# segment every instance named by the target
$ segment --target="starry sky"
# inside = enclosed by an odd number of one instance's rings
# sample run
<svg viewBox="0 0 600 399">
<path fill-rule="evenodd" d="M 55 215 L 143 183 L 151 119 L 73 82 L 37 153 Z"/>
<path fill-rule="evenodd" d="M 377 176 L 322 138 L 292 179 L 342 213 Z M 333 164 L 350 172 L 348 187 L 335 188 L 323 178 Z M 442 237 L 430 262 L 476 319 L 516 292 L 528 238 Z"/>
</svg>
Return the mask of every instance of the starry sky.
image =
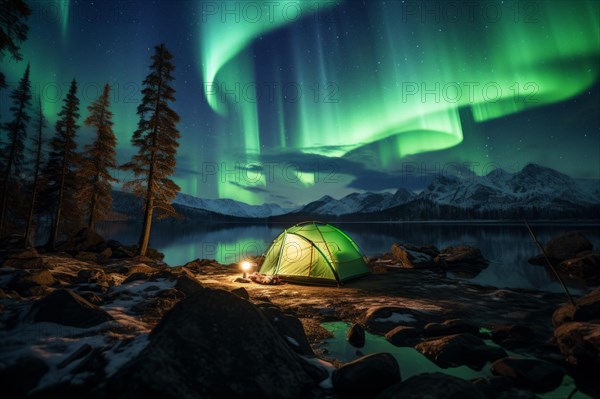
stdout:
<svg viewBox="0 0 600 399">
<path fill-rule="evenodd" d="M 97 98 L 105 82 L 111 84 L 119 163 L 127 163 L 134 151 L 129 141 L 138 121 L 135 111 L 141 97 L 140 91 L 155 44 L 164 43 L 174 56 L 176 99 L 174 109 L 181 115 L 177 173 L 173 178 L 185 193 L 205 198 L 231 198 L 253 204 L 272 202 L 289 208 L 328 195 L 338 198 L 354 191 L 390 191 L 402 187 L 419 191 L 438 173 L 464 173 L 465 168 L 482 175 L 498 167 L 513 173 L 532 161 L 579 178 L 600 178 L 600 1 L 495 1 L 473 2 L 421 1 L 296 1 L 31 1 L 30 38 L 22 46 L 24 62 L 1 60 L 9 82 L 16 82 L 30 62 L 34 95 L 41 95 L 46 116 L 52 127 L 72 77 L 78 80 L 84 121 L 89 103 Z M 93 131 L 82 126 L 78 141 L 83 144 L 93 139 Z M 7 115 L 8 91 L 3 90 L 0 99 L 1 116 Z M 115 171 L 116 177 L 127 179 L 126 173 Z"/>
</svg>

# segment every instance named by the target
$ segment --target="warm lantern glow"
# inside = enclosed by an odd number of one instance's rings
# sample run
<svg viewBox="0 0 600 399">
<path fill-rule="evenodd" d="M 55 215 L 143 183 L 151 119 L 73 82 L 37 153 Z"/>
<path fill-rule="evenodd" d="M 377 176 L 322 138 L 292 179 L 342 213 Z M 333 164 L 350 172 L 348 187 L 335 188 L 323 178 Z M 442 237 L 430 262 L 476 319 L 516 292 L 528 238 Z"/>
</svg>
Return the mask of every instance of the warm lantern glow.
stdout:
<svg viewBox="0 0 600 399">
<path fill-rule="evenodd" d="M 251 268 L 252 267 L 251 263 L 247 261 L 243 261 L 241 264 L 241 267 L 244 272 L 248 272 Z"/>
</svg>

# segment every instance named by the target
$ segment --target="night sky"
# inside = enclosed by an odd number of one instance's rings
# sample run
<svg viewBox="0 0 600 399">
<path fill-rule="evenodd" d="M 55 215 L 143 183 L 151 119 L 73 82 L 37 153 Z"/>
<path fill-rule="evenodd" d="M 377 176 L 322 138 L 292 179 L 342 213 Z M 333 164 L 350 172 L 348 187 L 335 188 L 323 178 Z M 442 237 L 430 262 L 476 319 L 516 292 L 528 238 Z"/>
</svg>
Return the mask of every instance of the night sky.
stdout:
<svg viewBox="0 0 600 399">
<path fill-rule="evenodd" d="M 532 161 L 579 178 L 600 178 L 600 1 L 421 2 L 417 1 L 308 1 L 97 1 L 28 1 L 32 9 L 29 38 L 22 46 L 24 62 L 2 60 L 9 84 L 17 81 L 30 61 L 34 95 L 41 93 L 50 136 L 70 79 L 78 80 L 84 121 L 87 105 L 98 97 L 105 82 L 111 84 L 119 163 L 126 163 L 134 152 L 129 140 L 136 126 L 141 83 L 146 76 L 154 46 L 163 42 L 174 56 L 176 99 L 173 108 L 179 113 L 181 138 L 175 180 L 184 193 L 206 198 L 231 198 L 254 204 L 273 202 L 286 206 L 305 203 L 327 194 L 337 198 L 354 191 L 394 190 L 402 186 L 418 191 L 437 173 L 454 173 L 464 167 L 482 175 L 499 166 L 513 173 Z M 81 144 L 91 141 L 94 133 L 84 126 L 78 135 Z M 7 90 L 1 94 L 2 118 L 7 114 Z M 122 179 L 128 175 L 115 172 Z"/>
</svg>

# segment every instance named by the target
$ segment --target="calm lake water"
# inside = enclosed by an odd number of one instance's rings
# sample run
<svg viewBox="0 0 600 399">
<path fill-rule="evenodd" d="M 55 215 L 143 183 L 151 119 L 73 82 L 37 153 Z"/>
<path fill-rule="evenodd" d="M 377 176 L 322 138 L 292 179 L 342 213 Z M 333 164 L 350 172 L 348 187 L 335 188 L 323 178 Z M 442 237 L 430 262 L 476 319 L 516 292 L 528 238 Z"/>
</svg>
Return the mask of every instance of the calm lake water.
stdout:
<svg viewBox="0 0 600 399">
<path fill-rule="evenodd" d="M 528 264 L 527 259 L 539 253 L 524 224 L 434 222 L 422 223 L 341 223 L 336 225 L 349 234 L 369 257 L 389 251 L 393 242 L 406 242 L 418 245 L 432 244 L 441 249 L 451 245 L 465 244 L 478 247 L 490 262 L 489 266 L 471 281 L 503 288 L 531 288 L 547 291 L 561 292 L 560 286 L 543 267 Z M 180 265 L 197 258 L 215 259 L 224 264 L 239 262 L 247 256 L 259 255 L 265 252 L 274 238 L 289 225 L 280 224 L 260 225 L 242 224 L 198 224 L 194 226 L 162 223 L 153 226 L 150 246 L 165 253 L 165 261 L 172 266 Z M 582 230 L 596 248 L 600 247 L 600 225 L 577 225 L 533 224 L 539 240 L 544 243 L 553 237 L 572 230 Z M 126 244 L 136 243 L 140 232 L 140 225 L 112 222 L 98 226 L 99 233 Z M 568 284 L 577 290 L 582 287 L 576 281 Z"/>
</svg>

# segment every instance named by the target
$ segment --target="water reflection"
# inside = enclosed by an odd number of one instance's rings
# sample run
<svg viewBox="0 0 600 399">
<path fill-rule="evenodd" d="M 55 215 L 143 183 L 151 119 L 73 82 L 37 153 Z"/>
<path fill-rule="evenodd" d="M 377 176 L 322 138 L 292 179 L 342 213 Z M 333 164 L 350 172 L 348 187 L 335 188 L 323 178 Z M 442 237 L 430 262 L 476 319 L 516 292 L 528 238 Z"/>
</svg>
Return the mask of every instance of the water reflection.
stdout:
<svg viewBox="0 0 600 399">
<path fill-rule="evenodd" d="M 389 251 L 393 242 L 407 242 L 417 244 L 432 244 L 441 249 L 450 245 L 468 244 L 478 247 L 490 262 L 488 267 L 472 280 L 476 283 L 511 288 L 529 288 L 560 292 L 560 286 L 543 267 L 528 264 L 527 259 L 537 254 L 537 249 L 523 224 L 449 223 L 341 223 L 337 225 L 347 232 L 363 250 L 368 257 Z M 263 254 L 272 241 L 288 225 L 280 224 L 261 225 L 239 224 L 200 224 L 196 226 L 163 223 L 154 225 L 150 245 L 166 254 L 165 261 L 171 265 L 180 265 L 196 258 L 207 258 L 216 259 L 222 263 L 236 263 L 248 256 Z M 572 230 L 582 230 L 596 248 L 600 247 L 600 230 L 597 225 L 569 225 L 533 224 L 540 241 L 544 243 L 553 237 Z M 140 229 L 138 225 L 119 223 L 106 223 L 99 226 L 100 234 L 128 244 L 136 243 Z M 576 282 L 571 282 L 570 286 L 576 286 Z"/>
</svg>

